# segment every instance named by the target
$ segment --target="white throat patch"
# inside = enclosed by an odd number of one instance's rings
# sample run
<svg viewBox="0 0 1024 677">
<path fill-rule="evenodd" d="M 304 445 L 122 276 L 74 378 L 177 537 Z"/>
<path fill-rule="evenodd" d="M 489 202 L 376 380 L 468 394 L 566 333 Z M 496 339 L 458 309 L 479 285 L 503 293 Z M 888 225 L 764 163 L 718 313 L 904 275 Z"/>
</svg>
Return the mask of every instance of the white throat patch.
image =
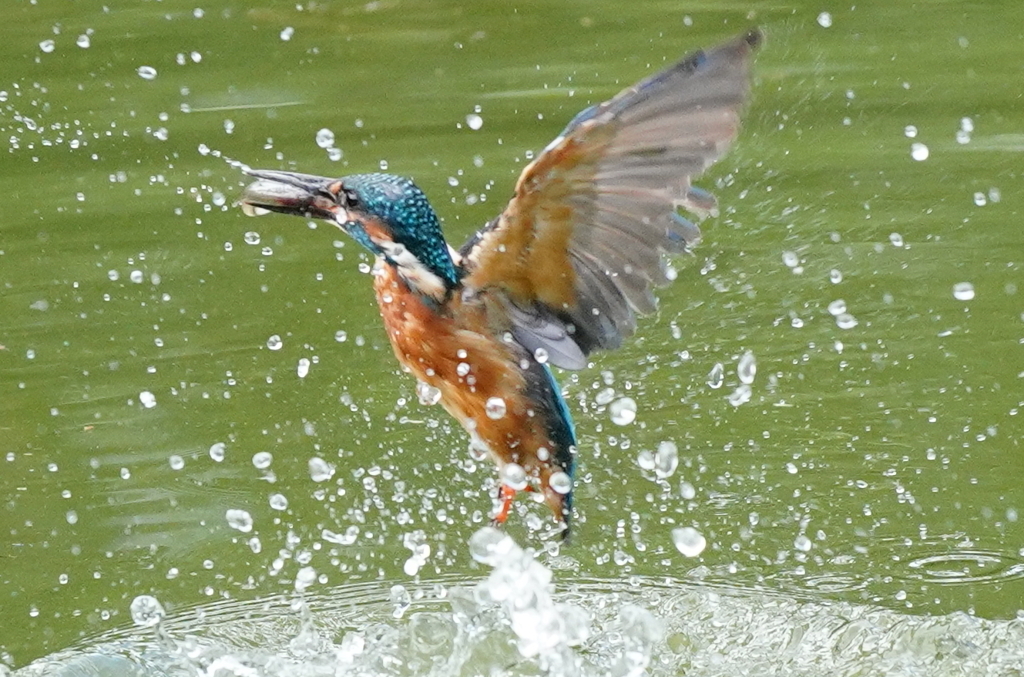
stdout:
<svg viewBox="0 0 1024 677">
<path fill-rule="evenodd" d="M 447 291 L 444 281 L 437 275 L 431 271 L 413 254 L 404 245 L 388 240 L 380 240 L 372 238 L 374 242 L 383 251 L 383 256 L 396 266 L 399 273 L 412 289 L 420 293 L 438 300 L 442 299 Z"/>
</svg>

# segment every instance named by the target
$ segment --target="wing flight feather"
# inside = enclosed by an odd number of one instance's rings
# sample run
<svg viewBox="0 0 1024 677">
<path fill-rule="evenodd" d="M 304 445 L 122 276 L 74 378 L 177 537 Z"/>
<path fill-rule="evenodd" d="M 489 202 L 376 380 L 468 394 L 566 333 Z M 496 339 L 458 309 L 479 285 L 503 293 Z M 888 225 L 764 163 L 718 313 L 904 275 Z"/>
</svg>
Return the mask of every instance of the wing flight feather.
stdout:
<svg viewBox="0 0 1024 677">
<path fill-rule="evenodd" d="M 462 247 L 463 285 L 475 292 L 494 292 L 506 298 L 513 309 L 508 315 L 515 337 L 532 350 L 550 344 L 551 363 L 567 368 L 581 368 L 591 350 L 615 348 L 636 329 L 636 315 L 655 311 L 654 287 L 668 284 L 662 254 L 684 251 L 699 239 L 699 228 L 676 211 L 681 207 L 699 216 L 715 210 L 714 198 L 690 184 L 724 153 L 739 131 L 740 113 L 749 91 L 750 56 L 761 40 L 760 32 L 752 31 L 710 51 L 694 53 L 673 66 L 580 113 L 554 141 L 521 173 L 513 197 L 502 214 Z M 567 338 L 576 344 L 578 352 L 566 347 Z"/>
</svg>

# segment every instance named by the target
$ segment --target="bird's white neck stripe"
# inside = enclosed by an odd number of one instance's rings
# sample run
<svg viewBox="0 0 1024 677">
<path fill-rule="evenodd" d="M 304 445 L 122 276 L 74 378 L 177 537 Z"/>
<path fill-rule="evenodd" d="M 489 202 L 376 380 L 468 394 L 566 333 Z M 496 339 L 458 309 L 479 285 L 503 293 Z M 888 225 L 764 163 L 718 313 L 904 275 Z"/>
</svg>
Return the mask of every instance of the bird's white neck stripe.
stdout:
<svg viewBox="0 0 1024 677">
<path fill-rule="evenodd" d="M 394 265 L 401 276 L 413 290 L 439 300 L 448 292 L 443 279 L 430 270 L 411 252 L 403 245 L 390 240 L 374 238 L 374 243 L 382 250 L 382 257 Z"/>
</svg>

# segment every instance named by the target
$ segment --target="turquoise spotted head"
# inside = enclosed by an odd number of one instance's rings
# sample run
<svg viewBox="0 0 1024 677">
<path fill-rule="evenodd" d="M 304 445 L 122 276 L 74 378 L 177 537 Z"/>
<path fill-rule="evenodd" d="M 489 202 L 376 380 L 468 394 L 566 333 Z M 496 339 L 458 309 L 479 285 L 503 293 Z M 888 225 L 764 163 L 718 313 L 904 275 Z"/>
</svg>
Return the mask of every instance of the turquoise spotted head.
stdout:
<svg viewBox="0 0 1024 677">
<path fill-rule="evenodd" d="M 403 272 L 415 290 L 434 296 L 445 293 L 458 283 L 458 274 L 442 232 L 438 218 L 422 191 L 409 179 L 382 173 L 352 175 L 340 178 L 329 178 L 283 171 L 248 170 L 248 174 L 258 179 L 245 189 L 239 201 L 244 211 L 251 215 L 273 212 L 304 216 L 333 223 L 370 251 Z"/>
</svg>

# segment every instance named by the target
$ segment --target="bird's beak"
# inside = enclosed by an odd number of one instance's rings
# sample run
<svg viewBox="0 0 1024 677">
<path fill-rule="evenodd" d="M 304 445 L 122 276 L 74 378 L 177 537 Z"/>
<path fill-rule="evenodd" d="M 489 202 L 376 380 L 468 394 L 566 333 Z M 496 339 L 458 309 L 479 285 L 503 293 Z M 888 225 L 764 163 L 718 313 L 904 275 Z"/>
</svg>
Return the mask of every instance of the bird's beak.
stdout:
<svg viewBox="0 0 1024 677">
<path fill-rule="evenodd" d="M 249 170 L 245 172 L 257 180 L 246 187 L 239 198 L 238 203 L 245 214 L 253 216 L 274 212 L 320 219 L 333 220 L 340 208 L 333 196 L 338 192 L 330 190 L 339 180 L 306 174 L 269 170 Z"/>
</svg>

